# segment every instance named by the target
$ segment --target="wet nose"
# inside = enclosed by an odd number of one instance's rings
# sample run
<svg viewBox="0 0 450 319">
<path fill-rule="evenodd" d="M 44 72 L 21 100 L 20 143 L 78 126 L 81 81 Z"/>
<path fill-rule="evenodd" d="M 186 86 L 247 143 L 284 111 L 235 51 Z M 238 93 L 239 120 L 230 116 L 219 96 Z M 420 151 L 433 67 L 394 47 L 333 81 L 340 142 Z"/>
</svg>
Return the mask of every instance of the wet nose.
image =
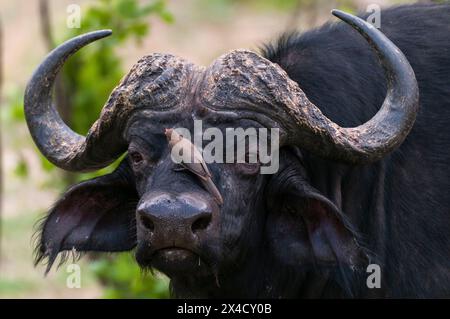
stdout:
<svg viewBox="0 0 450 319">
<path fill-rule="evenodd" d="M 165 194 L 156 194 L 146 198 L 139 206 L 137 212 L 139 216 L 142 226 L 149 231 L 155 233 L 159 232 L 165 234 L 172 233 L 195 234 L 206 229 L 210 225 L 212 217 L 212 210 L 207 202 L 194 196 L 184 195 L 176 196 Z"/>
</svg>

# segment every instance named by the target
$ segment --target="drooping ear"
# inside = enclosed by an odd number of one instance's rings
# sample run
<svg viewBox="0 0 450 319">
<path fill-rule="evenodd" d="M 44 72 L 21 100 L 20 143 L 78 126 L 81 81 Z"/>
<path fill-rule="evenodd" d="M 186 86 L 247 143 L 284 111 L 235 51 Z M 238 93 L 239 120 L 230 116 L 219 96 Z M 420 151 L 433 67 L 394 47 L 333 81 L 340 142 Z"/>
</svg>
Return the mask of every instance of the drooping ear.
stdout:
<svg viewBox="0 0 450 319">
<path fill-rule="evenodd" d="M 339 208 L 332 202 L 316 190 L 294 169 L 286 169 L 275 177 L 270 187 L 269 194 L 269 213 L 267 221 L 267 228 L 268 239 L 273 251 L 285 263 L 292 266 L 299 265 L 304 265 L 310 261 L 316 266 L 331 266 L 335 265 L 349 269 L 359 269 L 366 264 L 368 259 L 366 250 L 362 246 L 358 235 Z"/>
<path fill-rule="evenodd" d="M 92 251 L 113 252 L 130 250 L 136 245 L 135 216 L 135 210 L 138 199 L 133 178 L 126 158 L 113 173 L 85 181 L 70 188 L 56 203 L 42 222 L 36 249 L 36 264 L 43 260 L 47 259 L 47 273 L 60 252 L 75 250 L 79 252 Z"/>
</svg>

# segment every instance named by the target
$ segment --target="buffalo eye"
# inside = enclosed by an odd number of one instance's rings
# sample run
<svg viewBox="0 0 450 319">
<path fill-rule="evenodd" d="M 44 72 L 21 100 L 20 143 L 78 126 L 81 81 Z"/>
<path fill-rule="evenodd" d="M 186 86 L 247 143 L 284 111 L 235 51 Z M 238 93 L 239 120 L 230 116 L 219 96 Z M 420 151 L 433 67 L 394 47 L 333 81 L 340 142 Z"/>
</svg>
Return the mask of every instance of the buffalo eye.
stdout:
<svg viewBox="0 0 450 319">
<path fill-rule="evenodd" d="M 133 165 L 138 165 L 143 162 L 144 158 L 143 159 L 143 155 L 136 151 L 131 151 L 129 154 L 130 159 Z"/>
<path fill-rule="evenodd" d="M 260 165 L 259 161 L 254 162 L 255 158 L 253 157 L 256 156 L 256 160 L 258 155 L 254 153 L 252 157 L 248 152 L 245 155 L 245 162 L 243 163 L 237 163 L 237 167 L 240 172 L 245 175 L 254 175 L 258 173 L 260 169 Z"/>
</svg>

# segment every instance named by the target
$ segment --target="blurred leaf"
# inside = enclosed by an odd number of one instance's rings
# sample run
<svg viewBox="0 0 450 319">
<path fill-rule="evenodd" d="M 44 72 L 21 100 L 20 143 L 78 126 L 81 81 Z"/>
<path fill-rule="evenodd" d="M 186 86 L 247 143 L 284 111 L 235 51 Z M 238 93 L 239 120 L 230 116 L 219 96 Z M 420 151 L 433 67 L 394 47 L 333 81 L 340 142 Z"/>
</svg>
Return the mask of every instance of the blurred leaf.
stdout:
<svg viewBox="0 0 450 319">
<path fill-rule="evenodd" d="M 127 154 L 123 154 L 123 155 L 113 162 L 113 163 L 106 167 L 97 171 L 93 172 L 81 173 L 77 174 L 76 179 L 77 182 L 79 182 L 90 179 L 100 176 L 110 173 L 115 170 L 120 163 L 124 158 Z"/>
<path fill-rule="evenodd" d="M 17 176 L 23 178 L 28 176 L 28 166 L 26 162 L 22 156 L 20 156 L 19 160 L 16 165 L 14 172 Z"/>
<path fill-rule="evenodd" d="M 47 159 L 37 150 L 37 151 L 40 155 L 40 159 L 42 168 L 46 171 L 53 171 L 55 168 L 55 166 Z"/>
<path fill-rule="evenodd" d="M 133 258 L 131 253 L 121 253 L 113 256 L 99 259 L 91 263 L 91 268 L 102 283 L 107 284 L 104 294 L 104 298 L 169 298 L 168 288 L 169 282 L 168 278 L 158 274 L 143 274 Z"/>
</svg>

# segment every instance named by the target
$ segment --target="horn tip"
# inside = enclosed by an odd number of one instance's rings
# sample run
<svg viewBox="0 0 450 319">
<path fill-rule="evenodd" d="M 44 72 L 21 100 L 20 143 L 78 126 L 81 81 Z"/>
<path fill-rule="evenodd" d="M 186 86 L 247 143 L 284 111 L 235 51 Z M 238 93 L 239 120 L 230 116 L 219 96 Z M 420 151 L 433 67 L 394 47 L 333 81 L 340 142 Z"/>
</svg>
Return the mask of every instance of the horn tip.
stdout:
<svg viewBox="0 0 450 319">
<path fill-rule="evenodd" d="M 346 15 L 348 14 L 343 11 L 336 9 L 332 9 L 331 12 L 331 14 L 339 18 L 341 18 Z"/>
<path fill-rule="evenodd" d="M 112 30 L 110 29 L 102 29 L 104 30 L 100 30 L 96 31 L 97 34 L 102 37 L 106 37 L 111 35 L 112 34 Z"/>
<path fill-rule="evenodd" d="M 331 12 L 333 15 L 356 29 L 361 28 L 364 23 L 364 21 L 360 18 L 351 14 L 337 9 L 333 9 Z M 368 27 L 370 28 L 371 26 L 369 23 Z"/>
</svg>

